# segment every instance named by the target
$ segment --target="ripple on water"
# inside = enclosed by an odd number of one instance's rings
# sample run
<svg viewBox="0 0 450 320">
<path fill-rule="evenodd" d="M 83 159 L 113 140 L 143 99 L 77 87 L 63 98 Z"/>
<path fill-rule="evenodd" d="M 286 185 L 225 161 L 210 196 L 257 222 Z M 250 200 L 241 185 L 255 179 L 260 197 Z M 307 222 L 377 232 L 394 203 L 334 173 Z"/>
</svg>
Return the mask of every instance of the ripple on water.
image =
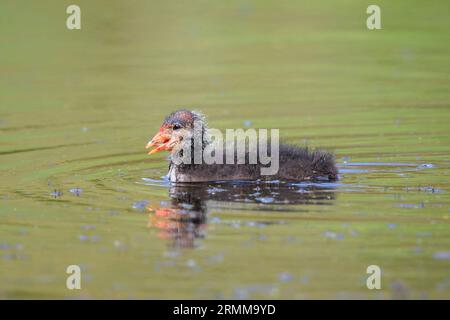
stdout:
<svg viewBox="0 0 450 320">
<path fill-rule="evenodd" d="M 204 188 L 204 193 L 201 197 L 215 200 L 233 202 L 244 202 L 264 204 L 268 205 L 277 203 L 282 204 L 288 204 L 302 202 L 314 197 L 299 198 L 293 194 L 298 194 L 315 193 L 319 190 L 326 190 L 344 192 L 359 192 L 370 189 L 371 190 L 386 191 L 383 187 L 358 184 L 348 184 L 341 181 L 333 182 L 318 182 L 314 181 L 302 182 L 284 182 L 276 180 L 270 181 L 253 181 L 242 180 L 238 181 L 220 181 L 208 183 L 191 184 L 186 187 L 186 192 L 192 193 L 194 186 Z M 358 174 L 376 172 L 378 173 L 383 172 L 384 168 L 391 168 L 385 172 L 391 172 L 393 167 L 397 173 L 402 170 L 407 171 L 434 168 L 433 164 L 426 163 L 422 164 L 390 162 L 348 162 L 346 158 L 344 163 L 338 164 L 339 170 L 341 174 Z M 149 186 L 165 187 L 176 190 L 177 188 L 181 190 L 177 183 L 172 185 L 165 175 L 162 179 L 142 178 L 140 183 Z M 439 193 L 443 191 L 432 186 L 428 187 L 419 187 L 420 191 L 432 193 Z M 133 209 L 142 210 L 142 202 L 138 202 L 133 205 Z M 322 196 L 321 200 L 333 200 L 335 197 L 330 194 L 327 196 Z M 403 208 L 408 208 L 410 204 L 398 204 Z M 290 191 L 293 195 L 288 195 Z M 289 189 L 293 187 L 297 189 Z M 420 204 L 417 208 L 421 208 Z"/>
<path fill-rule="evenodd" d="M 435 168 L 435 164 L 425 163 L 421 164 L 407 163 L 385 162 L 345 162 L 341 164 L 337 164 L 340 173 L 360 173 L 360 170 L 365 170 L 362 172 L 370 172 L 375 169 L 354 169 L 353 167 L 367 167 L 371 168 L 380 167 L 388 167 L 395 168 L 401 170 L 407 171 L 411 171 L 412 168 L 420 170 L 427 169 Z M 347 168 L 351 167 L 352 169 Z"/>
<path fill-rule="evenodd" d="M 142 178 L 140 179 L 144 182 L 137 182 L 137 183 L 146 185 L 150 186 L 169 187 L 170 185 L 170 181 L 166 178 L 168 177 L 163 177 L 160 179 Z"/>
<path fill-rule="evenodd" d="M 416 204 L 412 204 L 406 203 L 398 204 L 397 206 L 398 208 L 415 209 L 421 209 L 425 207 L 424 203 L 422 202 L 423 203 Z"/>
</svg>

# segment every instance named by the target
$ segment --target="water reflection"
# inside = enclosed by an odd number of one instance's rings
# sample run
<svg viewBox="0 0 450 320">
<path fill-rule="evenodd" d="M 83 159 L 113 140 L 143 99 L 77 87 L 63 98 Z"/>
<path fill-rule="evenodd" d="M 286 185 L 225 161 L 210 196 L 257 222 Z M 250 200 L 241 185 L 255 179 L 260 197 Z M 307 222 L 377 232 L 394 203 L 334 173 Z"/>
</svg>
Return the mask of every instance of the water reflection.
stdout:
<svg viewBox="0 0 450 320">
<path fill-rule="evenodd" d="M 279 205 L 332 205 L 335 199 L 334 186 L 330 185 L 310 184 L 291 184 L 271 183 L 239 182 L 240 183 L 190 184 L 172 184 L 169 188 L 169 195 L 172 203 L 156 207 L 150 205 L 146 208 L 150 211 L 148 227 L 158 229 L 158 237 L 168 239 L 170 247 L 183 248 L 191 248 L 197 245 L 196 240 L 204 238 L 207 225 L 207 211 L 219 203 L 241 203 L 258 205 L 256 210 L 279 210 Z"/>
</svg>

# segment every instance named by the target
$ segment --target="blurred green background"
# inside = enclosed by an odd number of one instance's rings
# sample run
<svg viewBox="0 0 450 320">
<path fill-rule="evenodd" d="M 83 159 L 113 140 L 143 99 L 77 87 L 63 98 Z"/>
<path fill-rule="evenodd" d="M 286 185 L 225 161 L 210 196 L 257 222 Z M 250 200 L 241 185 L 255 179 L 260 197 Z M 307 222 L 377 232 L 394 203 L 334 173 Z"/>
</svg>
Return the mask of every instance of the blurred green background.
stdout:
<svg viewBox="0 0 450 320">
<path fill-rule="evenodd" d="M 450 132 L 450 6 L 448 1 L 376 1 L 381 8 L 382 30 L 369 31 L 366 27 L 368 1 L 349 0 L 331 1 L 143 1 L 23 1 L 1 0 L 0 7 L 0 298 L 367 298 L 372 299 L 407 298 L 450 298 L 449 158 Z M 242 128 L 246 121 L 259 128 L 279 128 L 284 141 L 331 149 L 342 166 L 347 162 L 407 163 L 418 169 L 397 165 L 365 168 L 359 172 L 343 170 L 342 179 L 329 206 L 311 204 L 300 206 L 240 206 L 232 203 L 210 204 L 209 220 L 206 237 L 193 249 L 171 249 L 155 228 L 146 228 L 149 213 L 133 209 L 134 202 L 145 199 L 153 206 L 168 200 L 168 188 L 141 185 L 142 178 L 160 179 L 168 167 L 163 156 L 147 157 L 143 147 L 159 126 L 164 116 L 178 107 L 196 108 L 207 114 L 211 128 Z M 71 292 L 65 288 L 65 269 L 70 263 L 83 266 L 83 290 Z M 379 264 L 383 271 L 383 290 L 371 291 L 364 286 L 368 264 Z M 66 7 L 72 3 L 81 6 L 81 30 L 66 29 Z M 263 229 L 251 228 L 251 222 L 263 220 L 274 223 Z M 68 191 L 72 188 L 83 188 L 79 197 Z"/>
</svg>

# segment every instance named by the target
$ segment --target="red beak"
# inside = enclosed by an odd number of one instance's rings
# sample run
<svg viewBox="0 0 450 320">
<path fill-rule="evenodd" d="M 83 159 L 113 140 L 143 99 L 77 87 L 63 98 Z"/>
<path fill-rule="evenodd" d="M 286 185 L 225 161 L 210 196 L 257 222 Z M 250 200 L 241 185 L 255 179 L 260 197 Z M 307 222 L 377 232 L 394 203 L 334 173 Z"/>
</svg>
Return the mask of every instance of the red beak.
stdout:
<svg viewBox="0 0 450 320">
<path fill-rule="evenodd" d="M 171 151 L 173 147 L 173 141 L 171 141 L 172 136 L 168 129 L 164 128 L 161 128 L 157 134 L 148 143 L 145 148 L 147 149 L 152 147 L 156 147 L 148 153 L 150 155 L 164 150 Z"/>
</svg>

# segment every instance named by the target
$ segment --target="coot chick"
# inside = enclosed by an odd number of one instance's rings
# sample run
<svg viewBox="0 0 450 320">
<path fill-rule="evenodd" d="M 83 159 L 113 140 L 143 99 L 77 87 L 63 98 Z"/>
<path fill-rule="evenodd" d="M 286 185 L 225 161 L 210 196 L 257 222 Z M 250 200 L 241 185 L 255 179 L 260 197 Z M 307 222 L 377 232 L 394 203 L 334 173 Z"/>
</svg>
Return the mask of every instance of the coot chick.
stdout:
<svg viewBox="0 0 450 320">
<path fill-rule="evenodd" d="M 200 182 L 234 180 L 269 180 L 292 181 L 332 181 L 337 180 L 338 174 L 333 154 L 320 150 L 312 150 L 308 148 L 285 144 L 279 144 L 279 169 L 274 175 L 261 175 L 261 167 L 268 167 L 260 162 L 259 151 L 257 164 L 246 161 L 242 165 L 235 161 L 231 165 L 226 162 L 227 146 L 223 152 L 223 163 L 208 164 L 203 161 L 197 164 L 194 160 L 194 147 L 197 143 L 203 151 L 211 143 L 208 133 L 208 128 L 203 115 L 198 112 L 183 109 L 174 112 L 166 117 L 158 132 L 147 145 L 146 148 L 155 147 L 148 154 L 153 154 L 165 150 L 170 152 L 168 177 L 171 182 Z M 183 149 L 187 146 L 193 150 L 190 154 L 192 161 L 184 162 L 174 161 L 175 156 L 182 157 Z M 246 149 L 245 160 L 251 159 Z M 237 161 L 237 152 L 234 152 L 235 157 Z M 232 147 L 236 151 L 234 143 Z"/>
</svg>

